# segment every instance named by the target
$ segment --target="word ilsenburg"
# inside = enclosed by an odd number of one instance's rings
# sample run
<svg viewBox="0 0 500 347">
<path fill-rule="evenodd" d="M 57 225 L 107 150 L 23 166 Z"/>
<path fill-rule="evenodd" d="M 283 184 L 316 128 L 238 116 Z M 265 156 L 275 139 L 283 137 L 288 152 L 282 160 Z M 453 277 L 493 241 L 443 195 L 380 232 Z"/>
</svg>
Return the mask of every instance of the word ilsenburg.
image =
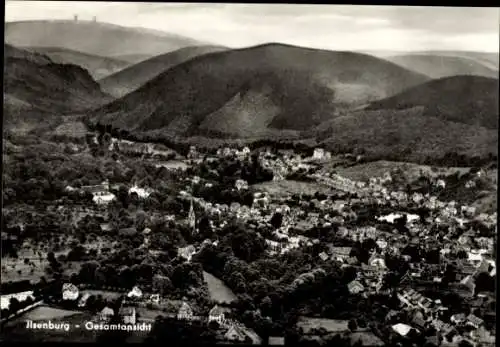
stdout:
<svg viewBox="0 0 500 347">
<path fill-rule="evenodd" d="M 48 322 L 34 322 L 30 320 L 26 321 L 26 328 L 29 329 L 51 330 L 54 330 L 69 331 L 70 327 L 70 323 L 53 323 L 49 320 Z"/>
</svg>

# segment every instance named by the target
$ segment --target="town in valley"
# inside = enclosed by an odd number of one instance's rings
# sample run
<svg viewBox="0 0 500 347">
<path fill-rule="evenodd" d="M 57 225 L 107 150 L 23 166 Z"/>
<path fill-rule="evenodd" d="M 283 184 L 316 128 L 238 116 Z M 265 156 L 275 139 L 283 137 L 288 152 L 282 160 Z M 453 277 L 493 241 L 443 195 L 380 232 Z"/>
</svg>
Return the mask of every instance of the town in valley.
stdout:
<svg viewBox="0 0 500 347">
<path fill-rule="evenodd" d="M 56 21 L 11 22 L 6 24 L 4 112 L 3 155 L 1 298 L 1 341 L 56 342 L 104 342 L 196 344 L 201 343 L 254 345 L 359 346 L 496 346 L 497 157 L 498 123 L 493 123 L 487 109 L 475 121 L 458 120 L 459 106 L 441 119 L 426 114 L 442 106 L 395 111 L 385 103 L 362 98 L 348 105 L 356 120 L 345 114 L 310 126 L 292 116 L 295 108 L 317 114 L 307 103 L 321 104 L 321 112 L 329 110 L 317 81 L 307 88 L 321 96 L 306 96 L 288 110 L 290 119 L 281 114 L 255 125 L 270 124 L 244 139 L 235 132 L 247 130 L 242 114 L 260 112 L 263 118 L 281 107 L 273 93 L 287 93 L 303 98 L 291 84 L 302 81 L 302 68 L 292 64 L 291 76 L 279 70 L 260 95 L 261 80 L 231 71 L 225 81 L 221 67 L 231 59 L 227 48 L 205 52 L 151 74 L 159 65 L 140 64 L 160 54 L 148 51 L 149 57 L 108 58 L 116 65 L 76 67 L 78 61 L 91 62 L 90 52 L 54 53 L 54 42 L 33 28 L 61 24 Z M 492 79 L 498 89 L 498 52 L 495 68 L 483 61 L 481 71 L 432 78 L 416 72 L 407 73 L 418 86 L 445 81 L 447 94 L 452 78 L 476 78 L 487 89 Z M 124 30 L 97 21 L 95 17 L 81 25 L 143 37 L 165 40 L 182 40 L 135 28 Z M 247 60 L 276 59 L 288 64 L 281 51 L 303 49 L 301 47 L 257 47 Z M 218 106 L 197 88 L 207 81 L 212 81 L 213 101 L 229 95 L 235 76 L 248 78 L 241 90 Z M 337 93 L 361 93 L 362 86 L 351 84 Z M 109 77 L 122 71 L 129 74 L 122 85 Z M 79 17 L 60 22 L 75 32 Z M 132 83 L 132 68 L 147 71 Z M 353 77 L 339 73 L 338 82 L 348 84 Z M 369 127 L 363 125 L 367 115 L 377 117 Z M 380 64 L 403 73 L 394 62 Z M 238 128 L 225 118 L 234 113 Z M 392 96 L 397 91 L 389 91 L 374 100 Z M 190 96 L 170 97 L 181 90 Z M 202 107 L 211 110 L 202 120 Z M 187 107 L 194 109 L 187 122 Z M 360 112 L 362 103 L 373 105 Z M 491 114 L 498 122 L 498 108 Z M 213 77 L 211 68 L 222 76 Z"/>
</svg>

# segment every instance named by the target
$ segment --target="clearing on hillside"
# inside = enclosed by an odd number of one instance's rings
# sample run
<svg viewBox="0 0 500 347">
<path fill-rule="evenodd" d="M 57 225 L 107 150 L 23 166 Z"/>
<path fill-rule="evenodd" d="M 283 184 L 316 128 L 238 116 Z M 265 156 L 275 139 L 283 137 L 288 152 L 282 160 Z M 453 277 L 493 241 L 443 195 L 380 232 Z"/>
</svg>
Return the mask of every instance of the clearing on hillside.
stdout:
<svg viewBox="0 0 500 347">
<path fill-rule="evenodd" d="M 213 301 L 220 303 L 230 303 L 236 300 L 236 296 L 231 289 L 226 286 L 222 281 L 209 273 L 204 271 L 203 274 L 204 280 L 207 284 L 210 296 Z"/>
</svg>

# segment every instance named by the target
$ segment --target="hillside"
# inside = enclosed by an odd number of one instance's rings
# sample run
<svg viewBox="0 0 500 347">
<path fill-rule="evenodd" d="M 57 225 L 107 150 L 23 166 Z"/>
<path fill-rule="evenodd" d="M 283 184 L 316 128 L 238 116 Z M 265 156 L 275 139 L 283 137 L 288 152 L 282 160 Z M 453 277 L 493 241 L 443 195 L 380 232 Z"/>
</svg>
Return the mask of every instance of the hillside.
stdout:
<svg viewBox="0 0 500 347">
<path fill-rule="evenodd" d="M 5 24 L 5 42 L 19 47 L 58 47 L 104 57 L 112 57 L 117 55 L 140 54 L 158 55 L 184 47 L 203 44 L 195 40 L 178 35 L 136 28 L 126 27 L 101 22 L 57 20 L 52 21 L 42 20 L 10 22 Z"/>
<path fill-rule="evenodd" d="M 184 48 L 148 59 L 109 76 L 99 81 L 101 86 L 104 91 L 115 96 L 120 97 L 131 92 L 168 69 L 176 65 L 198 56 L 209 53 L 225 50 L 226 48 L 218 46 L 195 46 Z"/>
<path fill-rule="evenodd" d="M 172 135 L 188 136 L 195 135 L 201 131 L 224 129 L 227 134 L 239 134 L 242 122 L 251 125 L 246 136 L 253 136 L 253 129 L 304 130 L 331 118 L 343 109 L 359 106 L 378 99 L 395 94 L 409 87 L 427 81 L 428 77 L 413 72 L 381 59 L 359 53 L 326 51 L 278 44 L 267 44 L 249 48 L 205 54 L 173 67 L 148 82 L 137 90 L 89 115 L 93 122 L 112 125 L 116 128 L 139 131 L 161 129 Z M 219 115 L 210 117 L 215 111 Z"/>
<path fill-rule="evenodd" d="M 120 54 L 110 57 L 121 61 L 125 61 L 131 64 L 136 64 L 151 58 L 155 56 L 153 55 L 154 56 L 147 54 L 125 54 L 123 55 Z"/>
<path fill-rule="evenodd" d="M 368 106 L 366 110 L 408 109 L 414 107 L 422 107 L 422 116 L 439 118 L 444 120 L 485 127 L 491 129 L 498 129 L 498 119 L 499 115 L 498 102 L 499 92 L 498 79 L 474 76 L 454 76 L 430 81 L 421 85 L 412 88 L 397 95 L 375 102 Z"/>
<path fill-rule="evenodd" d="M 483 65 L 488 68 L 494 70 L 499 70 L 499 57 L 498 53 L 487 52 L 467 51 L 449 51 L 443 50 L 439 51 L 435 50 L 429 50 L 427 51 L 412 51 L 408 52 L 396 51 L 364 51 L 364 53 L 372 55 L 383 58 L 391 57 L 395 56 L 416 55 L 427 55 L 447 57 L 451 57 L 467 59 L 472 60 Z"/>
<path fill-rule="evenodd" d="M 71 64 L 80 66 L 87 70 L 94 79 L 98 80 L 110 75 L 123 69 L 130 65 L 129 62 L 107 57 L 103 57 L 58 47 L 25 47 L 24 49 L 42 54 L 50 58 L 53 62 L 61 64 Z"/>
<path fill-rule="evenodd" d="M 397 160 L 422 162 L 427 158 L 442 158 L 446 153 L 453 152 L 466 155 L 470 157 L 475 156 L 486 157 L 490 153 L 498 155 L 498 134 L 496 130 L 445 120 L 430 116 L 422 117 L 422 108 L 416 108 L 402 110 L 358 111 L 346 116 L 339 117 L 318 127 L 318 140 L 331 150 L 364 150 L 368 156 L 386 158 Z"/>
<path fill-rule="evenodd" d="M 99 86 L 84 69 L 75 65 L 53 63 L 48 57 L 13 47 L 9 45 L 4 45 L 4 115 L 7 120 L 13 120 L 22 117 L 29 119 L 33 114 L 54 115 L 81 112 L 111 101 L 111 97 L 101 91 Z"/>
<path fill-rule="evenodd" d="M 471 75 L 488 77 L 493 78 L 498 78 L 498 69 L 491 69 L 476 60 L 470 58 L 434 55 L 416 54 L 411 54 L 405 55 L 392 56 L 384 58 L 394 63 L 411 70 L 424 74 L 433 78 L 438 78 L 449 77 L 459 75 Z"/>
</svg>

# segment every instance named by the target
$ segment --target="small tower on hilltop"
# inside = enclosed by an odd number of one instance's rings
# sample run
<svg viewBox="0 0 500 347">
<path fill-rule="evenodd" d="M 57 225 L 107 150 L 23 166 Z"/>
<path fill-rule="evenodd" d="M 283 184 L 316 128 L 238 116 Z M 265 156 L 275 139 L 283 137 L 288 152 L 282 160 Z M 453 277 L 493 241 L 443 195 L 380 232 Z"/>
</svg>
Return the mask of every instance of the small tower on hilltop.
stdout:
<svg viewBox="0 0 500 347">
<path fill-rule="evenodd" d="M 74 16 L 74 22 L 77 22 L 78 20 L 78 16 L 76 13 Z"/>
<path fill-rule="evenodd" d="M 92 21 L 95 22 L 97 22 L 97 17 L 95 16 L 94 15 Z"/>
</svg>

